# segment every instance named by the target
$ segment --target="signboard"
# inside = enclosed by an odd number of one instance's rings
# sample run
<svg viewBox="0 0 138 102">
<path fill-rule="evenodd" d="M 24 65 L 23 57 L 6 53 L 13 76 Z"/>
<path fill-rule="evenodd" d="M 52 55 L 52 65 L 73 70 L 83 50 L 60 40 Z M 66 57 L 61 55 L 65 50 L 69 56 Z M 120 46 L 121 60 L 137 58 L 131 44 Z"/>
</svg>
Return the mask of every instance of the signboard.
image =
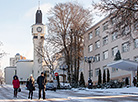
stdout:
<svg viewBox="0 0 138 102">
<path fill-rule="evenodd" d="M 58 73 L 56 71 L 55 76 L 58 76 Z"/>
</svg>

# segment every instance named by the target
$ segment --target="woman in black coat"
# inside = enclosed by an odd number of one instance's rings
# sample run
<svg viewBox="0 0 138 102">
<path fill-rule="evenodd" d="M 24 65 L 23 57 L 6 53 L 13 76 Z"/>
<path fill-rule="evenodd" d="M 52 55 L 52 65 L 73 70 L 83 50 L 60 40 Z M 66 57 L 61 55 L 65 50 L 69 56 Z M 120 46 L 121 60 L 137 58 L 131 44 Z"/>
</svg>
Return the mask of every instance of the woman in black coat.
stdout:
<svg viewBox="0 0 138 102">
<path fill-rule="evenodd" d="M 34 84 L 35 82 L 33 77 L 31 73 L 30 77 L 27 82 L 27 89 L 29 90 L 29 94 L 28 99 L 30 99 L 30 94 L 31 96 L 31 100 L 33 96 L 33 92 L 35 89 Z"/>
</svg>

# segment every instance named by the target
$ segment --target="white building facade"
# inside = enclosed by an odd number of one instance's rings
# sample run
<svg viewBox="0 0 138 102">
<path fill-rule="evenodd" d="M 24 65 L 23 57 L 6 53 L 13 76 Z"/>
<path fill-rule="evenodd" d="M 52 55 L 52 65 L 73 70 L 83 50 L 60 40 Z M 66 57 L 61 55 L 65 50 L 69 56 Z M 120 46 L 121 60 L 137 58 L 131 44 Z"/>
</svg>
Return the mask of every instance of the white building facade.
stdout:
<svg viewBox="0 0 138 102">
<path fill-rule="evenodd" d="M 94 84 L 97 84 L 98 80 L 98 75 L 99 69 L 101 69 L 102 77 L 103 80 L 103 71 L 107 69 L 108 68 L 110 73 L 110 79 L 113 80 L 124 81 L 127 76 L 129 80 L 129 84 L 133 79 L 131 77 L 131 71 L 127 71 L 116 68 L 114 68 L 107 67 L 108 64 L 114 61 L 115 56 L 118 50 L 120 51 L 122 59 L 127 59 L 134 61 L 138 58 L 138 40 L 137 38 L 138 34 L 138 30 L 135 30 L 133 33 L 135 34 L 132 34 L 134 39 L 134 42 L 128 38 L 127 39 L 124 37 L 118 37 L 118 32 L 114 31 L 111 35 L 110 31 L 112 30 L 111 28 L 113 25 L 112 21 L 111 23 L 111 18 L 107 17 L 102 20 L 89 29 L 84 35 L 84 56 L 89 57 L 93 57 L 95 61 L 91 63 L 91 68 L 89 68 L 89 64 L 88 63 L 84 61 L 83 63 L 84 69 L 84 74 L 85 80 L 87 83 L 89 76 L 89 71 L 91 75 L 90 76 L 93 81 Z M 127 31 L 126 32 L 127 34 Z"/>
<path fill-rule="evenodd" d="M 33 60 L 19 60 L 17 63 L 17 67 L 16 68 L 18 77 L 21 83 L 22 82 L 26 82 L 32 72 L 33 66 Z"/>
</svg>

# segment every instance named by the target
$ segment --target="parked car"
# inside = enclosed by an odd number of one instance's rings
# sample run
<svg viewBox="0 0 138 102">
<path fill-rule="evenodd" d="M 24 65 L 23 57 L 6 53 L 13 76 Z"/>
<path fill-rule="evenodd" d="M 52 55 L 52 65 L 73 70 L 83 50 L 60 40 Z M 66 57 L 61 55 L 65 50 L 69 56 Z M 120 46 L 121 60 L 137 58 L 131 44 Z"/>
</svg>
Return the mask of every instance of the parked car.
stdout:
<svg viewBox="0 0 138 102">
<path fill-rule="evenodd" d="M 46 91 L 49 90 L 51 90 L 56 91 L 56 87 L 54 87 L 54 83 L 49 83 L 49 81 L 46 85 Z"/>
<path fill-rule="evenodd" d="M 71 89 L 72 88 L 69 83 L 63 83 L 65 84 L 61 83 L 60 84 L 60 89 Z"/>
</svg>

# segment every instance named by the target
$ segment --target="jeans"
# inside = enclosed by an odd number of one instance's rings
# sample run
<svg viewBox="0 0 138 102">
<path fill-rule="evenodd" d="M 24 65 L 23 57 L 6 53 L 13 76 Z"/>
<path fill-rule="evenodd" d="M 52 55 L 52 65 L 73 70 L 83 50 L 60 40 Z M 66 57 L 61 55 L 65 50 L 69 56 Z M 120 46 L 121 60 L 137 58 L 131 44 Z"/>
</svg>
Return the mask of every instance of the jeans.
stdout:
<svg viewBox="0 0 138 102">
<path fill-rule="evenodd" d="M 43 99 L 45 99 L 45 88 L 43 89 L 39 89 L 39 100 L 41 97 L 41 91 L 43 91 Z"/>
</svg>

